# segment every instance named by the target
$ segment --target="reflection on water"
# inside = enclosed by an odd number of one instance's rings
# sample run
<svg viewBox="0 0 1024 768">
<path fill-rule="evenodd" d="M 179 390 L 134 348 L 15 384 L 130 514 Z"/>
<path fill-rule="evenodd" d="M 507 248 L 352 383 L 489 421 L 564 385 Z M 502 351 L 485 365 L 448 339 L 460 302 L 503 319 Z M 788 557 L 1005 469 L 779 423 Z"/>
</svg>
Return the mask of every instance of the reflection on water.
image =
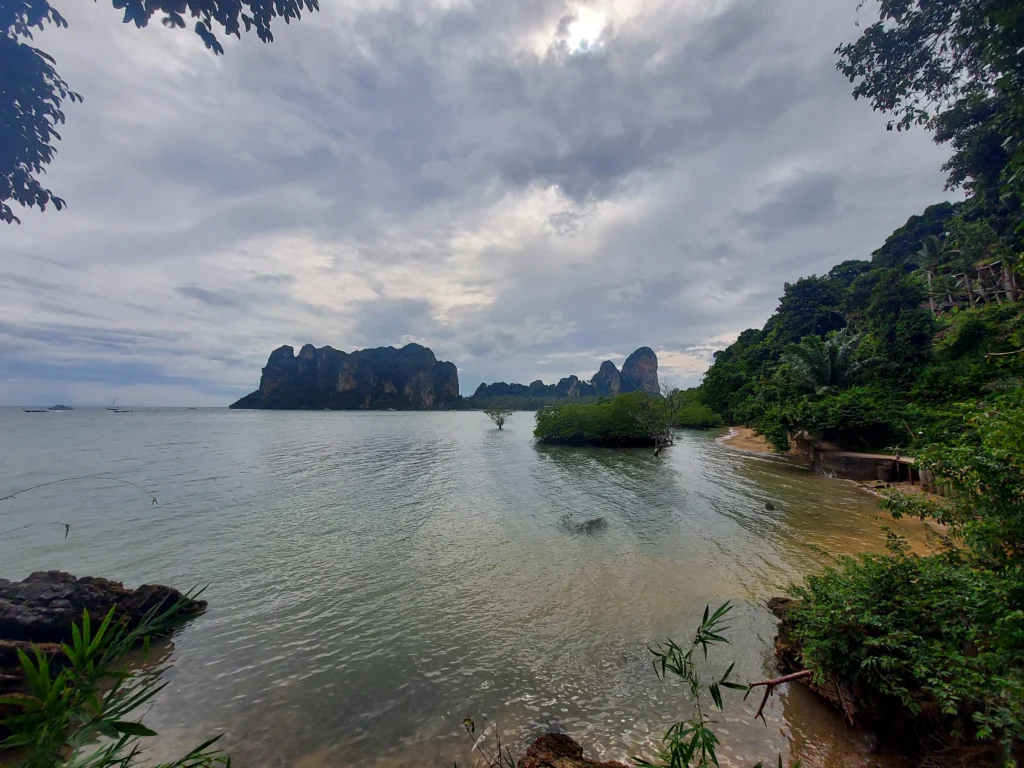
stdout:
<svg viewBox="0 0 1024 768">
<path fill-rule="evenodd" d="M 770 672 L 774 622 L 762 602 L 833 554 L 882 548 L 875 501 L 848 484 L 815 476 L 783 459 L 741 453 L 714 442 L 715 435 L 687 433 L 658 461 L 647 451 L 606 451 L 532 445 L 530 414 L 517 414 L 501 433 L 479 413 L 293 413 L 157 410 L 124 417 L 86 408 L 42 419 L 0 408 L 0 433 L 5 435 L 0 492 L 59 477 L 105 472 L 143 484 L 161 500 L 156 508 L 132 489 L 101 483 L 53 486 L 3 504 L 5 527 L 57 518 L 73 524 L 67 541 L 38 528 L 0 538 L 1 577 L 18 578 L 43 567 L 181 587 L 208 583 L 209 612 L 176 636 L 165 677 L 171 682 L 146 721 L 160 732 L 152 756 L 167 757 L 219 731 L 241 766 L 444 765 L 468 759 L 465 716 L 495 719 L 509 738 L 524 744 L 543 727 L 566 730 L 607 759 L 650 751 L 671 720 L 689 711 L 680 686 L 655 680 L 645 646 L 668 637 L 688 638 L 707 603 L 736 602 L 729 645 L 710 662 L 714 671 L 735 660 L 738 679 L 761 679 Z M 732 701 L 720 724 L 729 764 L 741 765 L 792 753 L 815 765 L 845 765 L 860 743 L 812 699 L 792 690 L 768 710 L 768 727 L 751 721 L 756 702 Z M 606 517 L 608 528 L 593 535 L 569 535 L 558 522 L 566 514 Z"/>
</svg>

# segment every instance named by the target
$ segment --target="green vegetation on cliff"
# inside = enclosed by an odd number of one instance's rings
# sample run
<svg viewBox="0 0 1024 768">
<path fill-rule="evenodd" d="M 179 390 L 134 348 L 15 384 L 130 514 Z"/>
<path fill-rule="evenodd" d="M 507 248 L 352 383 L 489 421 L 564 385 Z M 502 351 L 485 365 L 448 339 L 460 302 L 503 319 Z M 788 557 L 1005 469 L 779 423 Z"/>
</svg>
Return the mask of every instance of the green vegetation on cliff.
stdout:
<svg viewBox="0 0 1024 768">
<path fill-rule="evenodd" d="M 939 502 L 925 497 L 894 494 L 883 504 L 897 517 L 912 516 L 941 523 L 946 527 L 932 538 L 934 555 L 915 556 L 904 541 L 891 536 L 890 554 L 840 558 L 835 567 L 791 590 L 799 601 L 790 612 L 793 636 L 801 643 L 804 662 L 813 668 L 819 681 L 841 680 L 868 720 L 892 736 L 902 729 L 924 742 L 938 734 L 962 743 L 991 740 L 1001 745 L 1000 764 L 1008 764 L 1024 743 L 1024 456 L 1024 390 L 1019 389 L 982 403 L 958 408 L 963 431 L 953 443 L 932 445 L 919 451 L 918 461 L 941 479 L 951 498 Z"/>
<path fill-rule="evenodd" d="M 746 330 L 731 347 L 718 354 L 700 389 L 703 401 L 730 421 L 752 424 L 781 449 L 802 429 L 850 448 L 911 447 L 955 435 L 960 428 L 949 412 L 953 403 L 979 397 L 1003 379 L 1024 374 L 1024 355 L 1008 354 L 1024 347 L 1024 323 L 1019 302 L 1021 255 L 1024 250 L 1024 54 L 1024 10 L 1018 0 L 935 0 L 884 0 L 877 18 L 854 43 L 840 46 L 838 68 L 854 85 L 854 94 L 890 116 L 890 130 L 924 126 L 952 153 L 944 167 L 949 188 L 963 188 L 968 198 L 961 204 L 940 203 L 909 219 L 867 260 L 846 261 L 825 274 L 786 284 L 778 309 L 761 330 Z M 798 349 L 834 353 L 846 342 L 852 343 L 842 372 L 803 360 Z M 845 340 L 829 335 L 846 328 Z"/>
<path fill-rule="evenodd" d="M 943 525 L 930 536 L 931 555 L 916 555 L 904 540 L 890 533 L 890 553 L 839 559 L 834 567 L 790 590 L 799 601 L 787 613 L 800 658 L 819 685 L 832 687 L 850 717 L 853 711 L 899 745 L 931 753 L 925 763 L 1017 766 L 1024 757 L 1024 387 L 1024 303 L 1019 299 L 1024 248 L 1024 6 L 1017 0 L 882 0 L 878 21 L 866 27 L 857 42 L 839 47 L 839 68 L 855 85 L 854 93 L 891 117 L 891 129 L 925 124 L 952 153 L 945 167 L 950 185 L 968 192 L 963 204 L 933 206 L 893 233 L 869 261 L 847 261 L 826 274 L 787 284 L 779 308 L 761 330 L 749 330 L 717 356 L 700 389 L 701 400 L 730 419 L 753 425 L 780 449 L 802 430 L 853 448 L 899 447 L 916 457 L 919 469 L 932 472 L 946 499 L 891 493 L 883 505 L 896 517 L 911 516 Z"/>
<path fill-rule="evenodd" d="M 804 431 L 851 449 L 911 448 L 958 433 L 960 426 L 950 410 L 953 403 L 980 397 L 1007 379 L 1024 375 L 1024 355 L 1007 354 L 1024 347 L 1024 303 L 1018 301 L 1018 276 L 982 258 L 975 262 L 964 256 L 971 230 L 964 209 L 946 204 L 929 208 L 891 236 L 869 261 L 848 261 L 823 276 L 811 276 L 786 285 L 778 309 L 762 329 L 745 330 L 733 345 L 718 353 L 700 388 L 701 401 L 732 423 L 746 423 L 754 427 L 780 449 L 786 449 L 793 434 Z M 931 233 L 939 222 L 945 229 L 939 246 L 949 257 L 940 267 L 928 260 L 936 241 L 920 240 L 916 253 L 908 243 L 908 233 Z"/>
</svg>

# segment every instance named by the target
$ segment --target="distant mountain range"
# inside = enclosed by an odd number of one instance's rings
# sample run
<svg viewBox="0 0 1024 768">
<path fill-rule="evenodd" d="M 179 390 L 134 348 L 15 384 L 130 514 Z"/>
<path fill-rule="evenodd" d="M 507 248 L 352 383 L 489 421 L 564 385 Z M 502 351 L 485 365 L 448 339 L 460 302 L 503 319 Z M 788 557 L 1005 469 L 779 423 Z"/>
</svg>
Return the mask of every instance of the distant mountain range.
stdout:
<svg viewBox="0 0 1024 768">
<path fill-rule="evenodd" d="M 655 353 L 648 347 L 640 347 L 625 360 L 621 372 L 612 361 L 605 360 L 590 381 L 583 381 L 574 375 L 562 379 L 556 384 L 547 385 L 538 380 L 528 385 L 500 382 L 492 384 L 481 384 L 473 395 L 474 399 L 501 397 L 554 398 L 558 399 L 596 396 L 613 397 L 619 394 L 634 391 L 643 391 L 655 394 L 660 392 L 658 376 L 658 361 Z"/>
<path fill-rule="evenodd" d="M 273 351 L 262 371 L 259 388 L 230 406 L 237 409 L 358 410 L 372 409 L 433 410 L 482 407 L 489 398 L 530 398 L 536 402 L 521 407 L 537 407 L 541 399 L 566 399 L 603 396 L 608 397 L 633 391 L 659 392 L 657 356 L 649 347 L 640 347 L 626 359 L 621 371 L 610 361 L 606 361 L 588 382 L 571 375 L 550 386 L 538 380 L 528 385 L 503 383 L 481 384 L 471 400 L 462 398 L 459 393 L 458 370 L 452 362 L 438 361 L 431 349 L 412 343 L 402 348 L 386 347 L 361 350 L 348 353 L 326 346 L 319 349 L 307 343 L 296 356 L 293 347 L 285 345 Z"/>
<path fill-rule="evenodd" d="M 430 349 L 417 344 L 410 344 L 402 348 L 386 347 L 361 350 L 348 353 L 326 346 L 319 349 L 308 343 L 295 355 L 293 347 L 285 345 L 272 352 L 262 372 L 259 388 L 229 407 L 243 409 L 326 409 L 349 410 L 370 409 L 433 410 L 459 406 L 461 402 L 457 368 L 452 362 L 438 361 Z"/>
</svg>

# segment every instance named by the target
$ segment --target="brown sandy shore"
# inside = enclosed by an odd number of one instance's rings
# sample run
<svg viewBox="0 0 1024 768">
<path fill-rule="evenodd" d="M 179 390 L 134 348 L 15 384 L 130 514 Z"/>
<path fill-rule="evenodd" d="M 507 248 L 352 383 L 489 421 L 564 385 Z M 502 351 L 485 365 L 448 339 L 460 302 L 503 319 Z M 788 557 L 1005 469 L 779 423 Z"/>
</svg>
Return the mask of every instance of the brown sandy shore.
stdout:
<svg viewBox="0 0 1024 768">
<path fill-rule="evenodd" d="M 763 437 L 756 434 L 753 428 L 741 426 L 730 427 L 729 432 L 717 440 L 722 443 L 739 450 L 761 453 L 774 453 L 773 449 Z"/>
<path fill-rule="evenodd" d="M 799 457 L 800 453 L 795 447 L 785 454 L 775 452 L 765 438 L 756 434 L 753 428 L 742 426 L 729 427 L 729 433 L 718 438 L 718 442 L 738 450 L 754 453 L 794 456 Z M 915 484 L 904 481 L 900 482 L 880 483 L 872 481 L 845 480 L 866 492 L 879 498 L 884 498 L 883 491 L 894 490 L 906 494 L 922 494 L 935 501 L 941 501 L 942 497 L 926 492 L 919 483 Z"/>
</svg>

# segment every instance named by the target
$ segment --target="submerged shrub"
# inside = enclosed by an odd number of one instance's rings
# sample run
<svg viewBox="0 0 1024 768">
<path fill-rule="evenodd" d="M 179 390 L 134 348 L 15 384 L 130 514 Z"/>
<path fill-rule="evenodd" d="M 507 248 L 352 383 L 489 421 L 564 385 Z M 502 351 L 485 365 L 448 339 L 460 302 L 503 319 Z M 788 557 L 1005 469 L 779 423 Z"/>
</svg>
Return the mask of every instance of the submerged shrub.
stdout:
<svg viewBox="0 0 1024 768">
<path fill-rule="evenodd" d="M 665 401 L 642 392 L 631 392 L 612 399 L 590 404 L 561 404 L 537 411 L 534 435 L 540 442 L 551 444 L 580 445 L 592 445 L 604 447 L 643 447 L 656 445 L 660 435 L 647 418 L 654 409 L 666 407 Z"/>
</svg>

